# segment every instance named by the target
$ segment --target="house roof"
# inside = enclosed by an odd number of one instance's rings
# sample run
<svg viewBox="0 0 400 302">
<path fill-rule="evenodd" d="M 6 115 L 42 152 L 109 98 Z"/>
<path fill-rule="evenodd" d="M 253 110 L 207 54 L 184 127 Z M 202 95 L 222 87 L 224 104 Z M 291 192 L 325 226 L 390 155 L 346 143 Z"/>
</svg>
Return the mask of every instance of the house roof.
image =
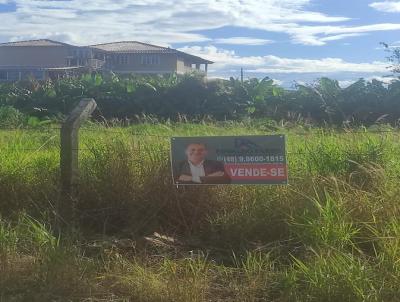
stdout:
<svg viewBox="0 0 400 302">
<path fill-rule="evenodd" d="M 141 42 L 135 41 L 120 41 L 122 42 L 117 42 L 101 44 L 94 45 L 88 46 L 93 48 L 107 52 L 116 53 L 139 53 L 158 54 L 163 53 L 176 54 L 181 57 L 192 60 L 194 64 L 195 63 L 203 64 L 207 63 L 208 64 L 212 64 L 213 62 L 202 58 L 179 51 L 175 49 L 163 47 Z"/>
<path fill-rule="evenodd" d="M 122 41 L 120 42 L 106 43 L 102 44 L 92 45 L 90 47 L 106 51 L 112 52 L 127 53 L 131 53 L 133 52 L 138 53 L 159 52 L 168 53 L 172 53 L 177 52 L 173 49 L 167 48 L 150 44 L 134 41 Z"/>
<path fill-rule="evenodd" d="M 199 64 L 212 64 L 215 62 L 208 60 L 204 59 L 200 57 L 186 53 L 181 51 L 177 51 L 178 55 L 179 56 L 193 61 L 194 64 L 198 63 Z"/>
<path fill-rule="evenodd" d="M 88 47 L 111 53 L 148 53 L 159 54 L 164 53 L 175 54 L 179 57 L 189 60 L 194 64 L 212 64 L 212 61 L 206 60 L 200 57 L 188 54 L 168 47 L 168 48 L 140 42 L 136 41 L 120 41 L 122 42 L 117 42 L 100 44 L 88 46 Z M 14 46 L 26 46 L 36 46 L 40 47 L 49 46 L 61 46 L 76 47 L 69 44 L 51 40 L 49 39 L 40 39 L 38 40 L 31 40 L 14 42 L 0 43 L 0 47 Z"/>
<path fill-rule="evenodd" d="M 37 40 L 33 40 L 21 41 L 14 42 L 0 43 L 0 47 L 11 46 L 71 46 L 72 48 L 72 45 L 60 42 L 47 39 L 41 39 Z"/>
</svg>

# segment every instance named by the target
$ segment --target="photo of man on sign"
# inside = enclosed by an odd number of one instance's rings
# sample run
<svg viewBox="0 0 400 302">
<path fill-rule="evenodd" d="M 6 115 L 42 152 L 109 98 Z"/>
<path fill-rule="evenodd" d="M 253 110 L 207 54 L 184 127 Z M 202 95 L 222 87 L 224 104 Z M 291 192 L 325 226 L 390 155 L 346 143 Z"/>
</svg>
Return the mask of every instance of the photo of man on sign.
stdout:
<svg viewBox="0 0 400 302">
<path fill-rule="evenodd" d="M 207 147 L 205 143 L 197 142 L 187 144 L 185 151 L 186 159 L 180 162 L 177 169 L 175 182 L 178 184 L 223 184 L 230 183 L 230 179 L 224 168 L 224 163 L 216 160 L 210 160 L 206 158 L 208 153 Z"/>
</svg>

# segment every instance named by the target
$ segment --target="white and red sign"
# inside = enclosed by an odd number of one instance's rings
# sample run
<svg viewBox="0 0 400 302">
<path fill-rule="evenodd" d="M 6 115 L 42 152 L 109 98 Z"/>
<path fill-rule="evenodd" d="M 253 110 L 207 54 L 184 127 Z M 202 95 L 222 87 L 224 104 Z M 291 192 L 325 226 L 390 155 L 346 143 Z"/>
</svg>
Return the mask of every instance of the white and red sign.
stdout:
<svg viewBox="0 0 400 302">
<path fill-rule="evenodd" d="M 174 184 L 180 185 L 223 184 L 287 184 L 288 180 L 288 172 L 286 158 L 285 137 L 282 135 L 272 135 L 270 136 L 239 136 L 201 137 L 173 137 L 171 140 L 171 164 Z"/>
</svg>

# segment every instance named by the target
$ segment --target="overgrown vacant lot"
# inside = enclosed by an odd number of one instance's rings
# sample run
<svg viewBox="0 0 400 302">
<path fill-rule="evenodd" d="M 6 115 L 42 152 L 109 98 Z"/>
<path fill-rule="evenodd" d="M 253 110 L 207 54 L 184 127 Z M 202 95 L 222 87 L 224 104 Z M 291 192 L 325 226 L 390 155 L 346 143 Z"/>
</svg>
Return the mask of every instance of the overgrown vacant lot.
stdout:
<svg viewBox="0 0 400 302">
<path fill-rule="evenodd" d="M 400 132 L 392 129 L 381 131 L 359 129 L 350 131 L 295 128 L 291 130 L 274 128 L 263 122 L 243 123 L 225 123 L 215 124 L 143 124 L 124 128 L 87 125 L 81 130 L 80 163 L 81 179 L 70 220 L 61 222 L 61 234 L 57 229 L 55 216 L 59 194 L 58 186 L 59 164 L 59 134 L 57 129 L 0 131 L 0 301 L 398 301 L 400 290 Z M 241 186 L 175 187 L 171 184 L 169 157 L 169 136 L 264 134 L 287 133 L 290 186 Z"/>
</svg>

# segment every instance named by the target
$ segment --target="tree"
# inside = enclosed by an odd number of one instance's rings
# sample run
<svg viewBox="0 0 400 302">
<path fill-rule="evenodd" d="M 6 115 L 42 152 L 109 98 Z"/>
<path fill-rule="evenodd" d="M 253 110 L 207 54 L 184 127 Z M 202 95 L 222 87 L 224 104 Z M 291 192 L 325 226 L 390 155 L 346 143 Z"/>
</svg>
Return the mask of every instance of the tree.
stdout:
<svg viewBox="0 0 400 302">
<path fill-rule="evenodd" d="M 392 72 L 396 74 L 400 74 L 400 47 L 394 47 L 387 44 L 383 42 L 381 42 L 381 45 L 386 49 L 384 50 L 390 54 L 387 58 L 387 59 L 391 64 L 391 66 L 389 67 Z"/>
</svg>

